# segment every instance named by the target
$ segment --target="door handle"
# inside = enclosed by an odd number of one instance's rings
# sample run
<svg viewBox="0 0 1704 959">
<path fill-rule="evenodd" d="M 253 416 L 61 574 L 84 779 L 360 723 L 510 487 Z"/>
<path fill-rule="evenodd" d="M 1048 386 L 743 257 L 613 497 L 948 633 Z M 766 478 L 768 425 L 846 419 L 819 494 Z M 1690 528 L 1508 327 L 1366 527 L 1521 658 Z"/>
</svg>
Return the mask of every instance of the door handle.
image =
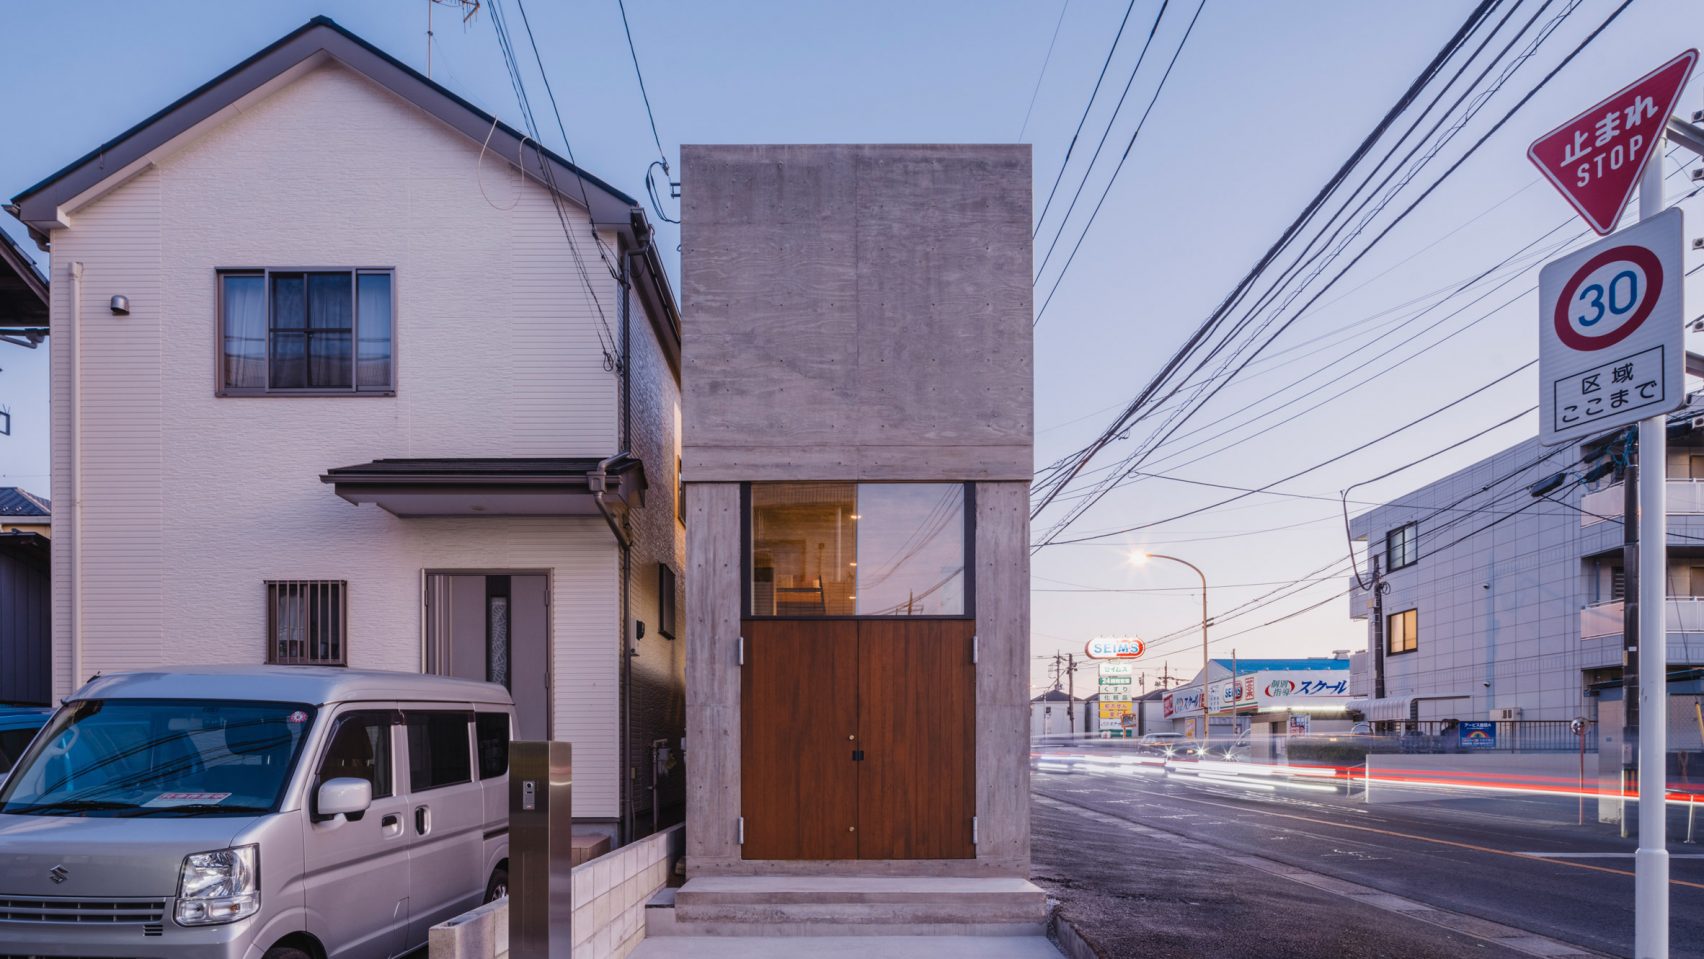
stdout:
<svg viewBox="0 0 1704 959">
<path fill-rule="evenodd" d="M 427 806 L 423 805 L 415 808 L 415 826 L 418 835 L 426 835 L 430 829 L 430 812 Z"/>
<path fill-rule="evenodd" d="M 392 837 L 400 834 L 402 832 L 400 815 L 394 813 L 385 815 L 381 819 L 381 831 L 384 836 L 388 837 Z"/>
</svg>

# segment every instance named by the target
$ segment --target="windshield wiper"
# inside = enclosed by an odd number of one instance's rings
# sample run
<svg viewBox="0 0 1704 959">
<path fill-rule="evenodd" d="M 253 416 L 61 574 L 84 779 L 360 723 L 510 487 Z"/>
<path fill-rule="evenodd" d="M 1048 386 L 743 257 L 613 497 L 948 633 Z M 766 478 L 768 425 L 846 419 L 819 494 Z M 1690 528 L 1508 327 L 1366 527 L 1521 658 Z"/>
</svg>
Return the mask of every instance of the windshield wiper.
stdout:
<svg viewBox="0 0 1704 959">
<path fill-rule="evenodd" d="M 268 812 L 270 808 L 260 806 L 236 804 L 208 803 L 190 803 L 174 805 L 152 806 L 137 806 L 127 817 L 143 817 L 162 814 L 217 812 L 244 814 L 255 814 Z"/>
<path fill-rule="evenodd" d="M 127 810 L 134 808 L 134 803 L 103 800 L 69 799 L 56 802 L 34 804 L 12 803 L 6 811 L 16 814 L 46 814 L 51 811 L 77 812 Z"/>
</svg>

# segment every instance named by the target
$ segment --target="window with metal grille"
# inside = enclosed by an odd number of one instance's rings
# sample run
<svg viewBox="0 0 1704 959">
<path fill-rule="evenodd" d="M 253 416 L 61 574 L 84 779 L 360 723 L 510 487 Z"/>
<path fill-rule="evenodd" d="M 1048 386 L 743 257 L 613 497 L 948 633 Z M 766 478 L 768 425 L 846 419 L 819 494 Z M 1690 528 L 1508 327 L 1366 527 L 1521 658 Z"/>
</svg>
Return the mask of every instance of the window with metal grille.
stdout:
<svg viewBox="0 0 1704 959">
<path fill-rule="evenodd" d="M 281 665 L 346 665 L 347 581 L 287 580 L 267 582 L 267 663 Z"/>
<path fill-rule="evenodd" d="M 676 635 L 676 575 L 667 563 L 659 563 L 659 621 L 658 630 L 665 638 L 674 639 Z"/>
</svg>

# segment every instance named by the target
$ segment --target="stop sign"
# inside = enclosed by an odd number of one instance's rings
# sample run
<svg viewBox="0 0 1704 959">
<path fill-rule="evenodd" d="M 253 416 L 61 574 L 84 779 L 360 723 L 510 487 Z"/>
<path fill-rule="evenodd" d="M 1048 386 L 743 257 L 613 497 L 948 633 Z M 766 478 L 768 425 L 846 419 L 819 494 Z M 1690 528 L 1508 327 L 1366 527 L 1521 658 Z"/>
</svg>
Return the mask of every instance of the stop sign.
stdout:
<svg viewBox="0 0 1704 959">
<path fill-rule="evenodd" d="M 1612 233 L 1638 181 L 1641 172 L 1662 135 L 1675 104 L 1697 60 L 1697 50 L 1689 50 L 1607 98 L 1532 143 L 1527 152 L 1530 159 L 1599 235 Z"/>
</svg>

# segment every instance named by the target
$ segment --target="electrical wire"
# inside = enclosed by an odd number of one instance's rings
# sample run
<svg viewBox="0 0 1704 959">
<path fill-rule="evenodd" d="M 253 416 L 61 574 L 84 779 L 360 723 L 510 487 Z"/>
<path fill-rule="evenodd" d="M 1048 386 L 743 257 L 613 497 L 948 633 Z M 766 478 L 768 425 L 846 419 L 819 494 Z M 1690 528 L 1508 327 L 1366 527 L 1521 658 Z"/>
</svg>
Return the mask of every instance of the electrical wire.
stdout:
<svg viewBox="0 0 1704 959">
<path fill-rule="evenodd" d="M 1068 11 L 1070 0 L 1063 0 L 1055 26 L 1027 108 L 1017 141 L 1022 142 L 1028 126 L 1052 57 L 1062 25 Z"/>
<path fill-rule="evenodd" d="M 1100 71 L 1094 87 L 1081 115 L 1049 193 L 1032 231 L 1032 239 L 1038 234 L 1056 192 L 1061 182 L 1090 111 L 1098 95 L 1099 90 L 1121 38 L 1135 4 L 1135 0 L 1129 0 L 1127 7 Z"/>
</svg>

